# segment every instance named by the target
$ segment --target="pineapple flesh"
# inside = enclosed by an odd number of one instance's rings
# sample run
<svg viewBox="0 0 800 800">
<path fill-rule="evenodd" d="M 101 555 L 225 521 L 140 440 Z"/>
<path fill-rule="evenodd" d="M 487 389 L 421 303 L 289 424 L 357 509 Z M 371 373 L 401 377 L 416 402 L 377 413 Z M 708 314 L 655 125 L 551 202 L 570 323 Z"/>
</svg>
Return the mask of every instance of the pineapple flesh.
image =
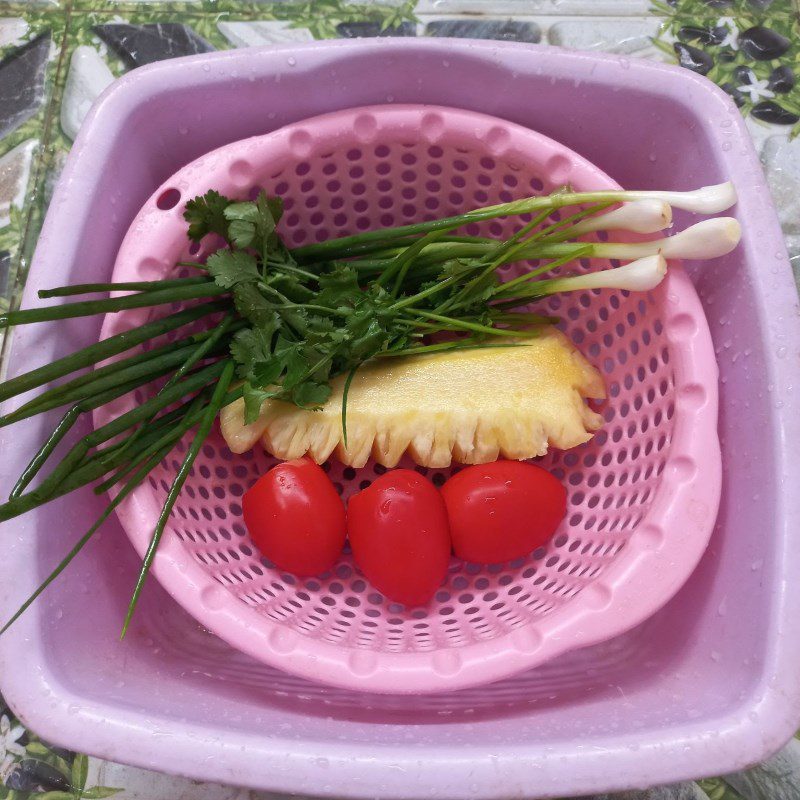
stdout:
<svg viewBox="0 0 800 800">
<path fill-rule="evenodd" d="M 333 380 L 331 398 L 319 410 L 305 410 L 281 401 L 268 400 L 262 406 L 259 418 L 249 426 L 244 423 L 244 402 L 240 399 L 221 410 L 221 432 L 233 453 L 244 453 L 261 440 L 266 451 L 284 460 L 308 455 L 320 464 L 333 455 L 348 466 L 362 467 L 370 457 L 386 467 L 394 467 L 405 453 L 421 466 L 443 468 L 455 461 L 468 464 L 487 463 L 501 457 L 520 460 L 544 455 L 550 445 L 564 450 L 588 441 L 603 421 L 585 402 L 587 398 L 602 399 L 606 394 L 601 376 L 562 333 L 553 328 L 523 342 L 525 346 L 441 352 L 411 357 L 376 360 L 359 368 L 351 384 L 347 405 L 347 447 L 343 441 L 341 416 L 344 375 Z"/>
</svg>

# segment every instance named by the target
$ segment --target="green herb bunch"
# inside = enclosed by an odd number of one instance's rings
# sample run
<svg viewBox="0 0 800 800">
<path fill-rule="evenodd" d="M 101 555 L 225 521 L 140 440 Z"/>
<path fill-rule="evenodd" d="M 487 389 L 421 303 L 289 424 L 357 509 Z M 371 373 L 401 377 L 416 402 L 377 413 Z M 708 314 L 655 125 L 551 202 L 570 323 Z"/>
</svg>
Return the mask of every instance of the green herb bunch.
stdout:
<svg viewBox="0 0 800 800">
<path fill-rule="evenodd" d="M 220 235 L 227 243 L 196 268 L 205 269 L 218 287 L 231 293 L 235 314 L 248 325 L 234 334 L 229 348 L 242 381 L 248 423 L 254 421 L 265 399 L 280 399 L 308 409 L 323 405 L 331 393 L 330 378 L 352 371 L 370 358 L 419 352 L 422 337 L 447 332 L 466 335 L 446 347 L 471 346 L 489 336 L 520 335 L 520 325 L 551 321 L 535 315 L 520 315 L 489 304 L 501 294 L 510 299 L 508 288 L 501 285 L 495 270 L 513 249 L 512 243 L 450 236 L 437 249 L 434 245 L 463 223 L 461 217 L 421 234 L 404 232 L 401 238 L 388 232 L 373 245 L 357 235 L 332 247 L 327 244 L 289 251 L 275 232 L 283 210 L 279 198 L 268 198 L 262 193 L 254 202 L 234 202 L 212 191 L 187 203 L 186 214 L 190 238 L 198 241 L 210 233 Z M 557 255 L 572 258 L 587 247 L 567 245 Z M 514 298 L 528 302 L 529 294 Z"/>
<path fill-rule="evenodd" d="M 252 202 L 235 201 L 212 191 L 187 203 L 185 210 L 189 238 L 198 242 L 213 234 L 224 243 L 203 262 L 180 262 L 195 269 L 195 275 L 154 281 L 84 284 L 41 291 L 41 299 L 124 291 L 120 297 L 84 300 L 0 315 L 0 328 L 133 309 L 182 304 L 182 309 L 151 320 L 0 384 L 0 402 L 41 388 L 41 392 L 0 416 L 0 428 L 60 407 L 66 410 L 0 507 L 2 522 L 91 483 L 98 494 L 114 489 L 114 496 L 100 517 L 5 626 L 1 634 L 63 570 L 117 507 L 189 432 L 194 433 L 167 496 L 139 574 L 123 628 L 124 636 L 175 502 L 221 407 L 243 396 L 248 422 L 256 418 L 265 399 L 275 399 L 312 409 L 324 404 L 331 392 L 330 379 L 347 374 L 342 424 L 346 446 L 346 393 L 355 370 L 365 361 L 471 347 L 514 346 L 555 320 L 528 310 L 530 301 L 556 292 L 599 287 L 649 289 L 662 279 L 665 267 L 657 242 L 632 245 L 576 241 L 586 231 L 646 224 L 653 232 L 670 224 L 667 201 L 712 214 L 736 200 L 727 184 L 690 193 L 559 192 L 475 210 L 449 218 L 366 232 L 289 250 L 277 233 L 283 203 L 262 193 Z M 80 417 L 137 389 L 148 398 L 65 448 L 53 469 L 30 488 Z M 542 279 L 543 274 L 575 258 L 639 258 L 625 267 L 573 277 Z M 517 233 L 504 240 L 460 235 L 458 230 L 469 223 L 519 215 Z M 503 283 L 496 272 L 504 264 L 539 259 L 539 265 Z M 618 211 L 601 212 L 620 201 L 632 201 Z M 553 212 L 569 206 L 571 213 L 561 219 Z M 170 342 L 163 338 L 194 325 Z M 148 388 L 163 380 L 158 391 Z"/>
</svg>

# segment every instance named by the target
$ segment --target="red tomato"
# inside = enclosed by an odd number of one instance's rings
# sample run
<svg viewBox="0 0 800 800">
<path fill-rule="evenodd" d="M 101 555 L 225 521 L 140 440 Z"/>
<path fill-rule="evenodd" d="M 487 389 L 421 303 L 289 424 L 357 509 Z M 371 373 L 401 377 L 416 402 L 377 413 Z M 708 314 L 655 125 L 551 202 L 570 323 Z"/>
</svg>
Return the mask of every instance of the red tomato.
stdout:
<svg viewBox="0 0 800 800">
<path fill-rule="evenodd" d="M 441 489 L 447 509 L 455 555 L 467 561 L 481 563 L 494 563 L 507 561 L 524 556 L 548 541 L 566 514 L 566 491 L 559 481 L 544 469 L 527 463 L 515 461 L 498 461 L 469 467 L 450 478 Z"/>
<path fill-rule="evenodd" d="M 400 469 L 388 472 L 373 482 L 370 487 L 351 497 L 348 504 L 348 531 L 354 558 L 365 575 L 375 587 L 389 599 L 410 606 L 427 604 L 445 577 L 450 557 L 451 545 L 445 506 L 440 494 L 428 479 L 411 470 Z"/>
<path fill-rule="evenodd" d="M 332 483 L 320 466 L 305 457 L 279 464 L 264 475 L 245 493 L 242 504 L 244 520 L 253 540 L 262 553 L 281 569 L 299 576 L 314 576 L 331 569 L 339 557 L 344 545 L 346 533 L 346 517 L 343 503 Z"/>
</svg>

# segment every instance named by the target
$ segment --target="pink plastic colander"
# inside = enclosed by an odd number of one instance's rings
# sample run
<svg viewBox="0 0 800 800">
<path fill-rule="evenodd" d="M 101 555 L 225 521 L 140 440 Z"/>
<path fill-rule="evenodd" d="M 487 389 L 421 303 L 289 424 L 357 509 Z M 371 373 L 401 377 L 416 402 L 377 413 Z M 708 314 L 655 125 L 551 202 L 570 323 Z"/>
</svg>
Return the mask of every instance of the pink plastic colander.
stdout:
<svg viewBox="0 0 800 800">
<path fill-rule="evenodd" d="M 427 608 L 406 609 L 381 597 L 346 554 L 332 573 L 309 580 L 282 573 L 261 558 L 241 520 L 241 495 L 275 460 L 259 451 L 233 456 L 217 432 L 207 441 L 176 506 L 154 563 L 153 573 L 170 594 L 205 627 L 258 660 L 328 684 L 376 692 L 432 692 L 480 684 L 519 672 L 560 654 L 622 633 L 660 608 L 688 578 L 708 542 L 718 507 L 721 469 L 717 431 L 717 370 L 706 320 L 692 285 L 679 266 L 672 263 L 668 277 L 655 293 L 642 295 L 597 290 L 550 298 L 545 309 L 562 317 L 564 330 L 604 375 L 608 390 L 604 427 L 588 444 L 567 452 L 552 452 L 539 462 L 563 480 L 569 491 L 568 515 L 549 545 L 516 562 L 486 567 L 452 560 L 446 581 Z M 357 232 L 454 214 L 470 208 L 548 192 L 568 182 L 577 190 L 619 188 L 607 175 L 569 149 L 531 130 L 483 114 L 433 106 L 374 106 L 328 114 L 220 148 L 189 164 L 164 183 L 139 212 L 120 249 L 112 278 L 118 282 L 162 278 L 173 272 L 177 261 L 206 257 L 214 243 L 189 246 L 182 214 L 185 201 L 212 188 L 243 199 L 262 190 L 285 198 L 281 233 L 290 247 Z M 119 518 L 138 552 L 144 554 L 181 452 L 175 451 L 118 509 Z M 328 473 L 345 499 L 385 469 L 371 463 L 359 471 L 330 462 Z M 102 332 L 104 338 L 147 320 L 148 309 L 107 316 Z M 515 217 L 467 226 L 468 233 L 507 237 L 522 223 Z M 100 425 L 142 399 L 129 396 L 95 413 Z M 454 470 L 422 470 L 439 483 Z"/>
</svg>

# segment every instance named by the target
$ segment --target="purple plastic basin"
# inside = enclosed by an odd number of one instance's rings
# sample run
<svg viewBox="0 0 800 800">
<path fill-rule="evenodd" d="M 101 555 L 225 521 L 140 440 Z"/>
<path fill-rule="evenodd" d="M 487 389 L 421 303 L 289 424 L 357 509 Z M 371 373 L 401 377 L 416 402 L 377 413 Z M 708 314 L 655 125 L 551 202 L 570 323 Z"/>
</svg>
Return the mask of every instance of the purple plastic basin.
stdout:
<svg viewBox="0 0 800 800">
<path fill-rule="evenodd" d="M 151 580 L 126 641 L 118 642 L 119 627 L 137 570 L 136 559 L 116 519 L 0 643 L 0 689 L 23 721 L 52 742 L 120 761 L 201 778 L 290 792 L 392 798 L 547 796 L 621 789 L 740 769 L 775 751 L 800 722 L 798 593 L 800 500 L 791 485 L 792 454 L 800 441 L 800 416 L 796 394 L 800 337 L 796 292 L 779 228 L 752 144 L 733 103 L 711 83 L 687 71 L 632 60 L 505 43 L 405 40 L 323 43 L 211 54 L 139 68 L 109 88 L 84 124 L 54 196 L 29 276 L 24 305 L 34 305 L 39 287 L 107 278 L 124 233 L 144 200 L 170 173 L 213 147 L 337 108 L 388 102 L 441 104 L 478 110 L 517 122 L 566 143 L 629 188 L 687 189 L 731 179 L 739 191 L 743 241 L 730 256 L 698 267 L 694 276 L 715 339 L 721 376 L 720 428 L 724 467 L 723 497 L 717 530 L 699 568 L 670 604 L 630 633 L 493 686 L 425 697 L 371 696 L 312 684 L 256 663 L 200 628 Z M 5 617 L 39 582 L 107 502 L 86 490 L 79 501 L 58 502 L 1 526 L 0 610 Z M 14 333 L 9 376 L 96 340 L 100 319 L 23 328 Z M 0 489 L 7 492 L 53 419 L 0 430 Z"/>
</svg>

